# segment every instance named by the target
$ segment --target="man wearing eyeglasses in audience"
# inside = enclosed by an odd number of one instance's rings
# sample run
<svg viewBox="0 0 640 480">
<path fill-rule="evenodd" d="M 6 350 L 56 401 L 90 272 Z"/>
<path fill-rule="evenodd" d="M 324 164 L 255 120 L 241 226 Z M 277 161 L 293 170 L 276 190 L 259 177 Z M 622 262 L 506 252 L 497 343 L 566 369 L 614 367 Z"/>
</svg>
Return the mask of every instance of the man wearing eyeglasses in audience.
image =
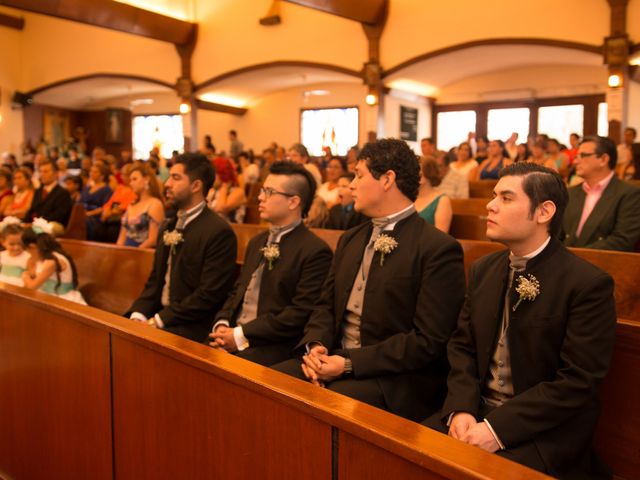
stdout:
<svg viewBox="0 0 640 480">
<path fill-rule="evenodd" d="M 270 223 L 270 229 L 254 237 L 248 244 L 241 274 L 222 309 L 218 312 L 212 332 L 209 336 L 209 345 L 237 355 L 248 360 L 267 366 L 287 360 L 296 344 L 301 339 L 304 327 L 314 304 L 320 295 L 322 285 L 330 268 L 332 253 L 328 245 L 308 230 L 301 221 L 310 209 L 317 185 L 311 174 L 301 165 L 286 161 L 272 164 L 259 196 L 259 208 L 261 219 Z"/>
<path fill-rule="evenodd" d="M 617 152 L 615 144 L 611 139 L 597 136 L 584 138 L 579 147 L 575 160 L 576 174 L 584 179 L 584 184 L 569 188 L 569 202 L 564 218 L 563 224 L 565 245 L 571 247 L 626 251 L 634 251 L 640 239 L 640 189 L 618 179 L 615 175 Z"/>
</svg>

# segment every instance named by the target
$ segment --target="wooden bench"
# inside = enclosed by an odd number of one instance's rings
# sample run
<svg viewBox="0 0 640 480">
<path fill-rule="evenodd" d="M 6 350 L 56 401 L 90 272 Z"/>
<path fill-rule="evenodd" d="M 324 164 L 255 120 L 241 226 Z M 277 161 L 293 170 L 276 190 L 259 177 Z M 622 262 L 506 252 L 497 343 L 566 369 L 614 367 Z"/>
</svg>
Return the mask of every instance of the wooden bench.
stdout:
<svg viewBox="0 0 640 480">
<path fill-rule="evenodd" d="M 81 240 L 86 240 L 87 236 L 86 220 L 87 220 L 86 212 L 84 206 L 77 203 L 73 205 L 69 220 L 62 237 L 67 238 Z"/>
<path fill-rule="evenodd" d="M 633 479 L 640 470 L 640 444 L 636 434 L 640 429 L 640 417 L 637 413 L 637 406 L 640 402 L 640 323 L 636 320 L 620 320 L 618 324 L 617 340 L 611 371 L 603 387 L 603 413 L 596 437 L 596 446 L 619 478 Z M 82 254 L 84 259 L 78 262 L 82 284 L 82 276 L 90 277 L 88 284 L 102 294 L 95 297 L 100 301 L 113 286 L 101 280 L 100 268 L 114 268 L 118 271 L 107 274 L 122 279 L 120 294 L 129 299 L 105 302 L 109 305 L 124 304 L 116 313 L 122 313 L 136 296 L 134 286 L 141 290 L 151 265 L 153 251 L 112 246 L 62 239 L 62 243 L 68 251 Z M 373 447 L 360 438 L 353 438 L 352 434 L 339 432 L 338 437 L 351 445 L 339 454 L 339 458 L 365 455 L 369 458 L 380 457 L 402 471 L 426 473 L 415 465 L 425 465 L 424 455 L 430 455 L 431 448 L 420 444 L 425 437 L 420 427 L 392 416 L 393 420 L 384 420 L 384 424 L 391 428 L 383 433 L 374 428 L 381 436 Z M 575 249 L 575 253 L 609 271 L 616 281 L 616 299 L 619 318 L 640 319 L 640 294 L 635 287 L 640 264 L 640 255 L 616 252 Z M 4 295 L 0 286 L 0 308 L 5 312 L 0 321 L 13 321 L 13 317 L 37 319 L 39 314 L 32 317 L 22 309 L 31 301 L 44 304 L 31 306 L 60 315 L 60 310 L 50 306 L 60 306 L 67 316 L 76 319 L 80 312 L 92 319 L 103 319 L 100 328 L 113 328 L 114 322 L 120 332 L 127 321 L 88 307 L 80 307 L 34 292 L 6 287 L 8 294 Z M 132 404 L 139 406 L 139 410 L 127 414 L 128 422 L 136 422 L 136 416 L 145 411 L 153 399 L 173 394 L 174 385 L 164 384 L 162 379 L 158 379 L 157 391 L 151 394 L 138 390 Z M 461 244 L 465 253 L 466 270 L 475 259 L 505 247 L 495 243 L 463 240 Z M 122 365 L 136 365 L 131 376 L 148 361 L 150 369 L 162 363 L 154 359 L 138 359 L 146 353 L 164 348 L 147 346 L 141 352 L 132 353 Z M 192 362 L 194 356 L 199 358 L 202 352 L 193 353 L 191 342 L 176 337 L 171 339 L 164 337 L 162 342 L 170 342 L 169 350 L 182 350 Z M 347 406 L 343 401 L 329 400 L 338 415 L 351 418 L 346 412 L 366 412 L 370 407 L 360 404 Z M 367 472 L 373 477 L 376 466 L 365 461 L 352 468 L 340 466 L 340 472 Z M 4 346 L 1 342 L 19 325 L 7 329 L 0 324 L 0 363 L 11 370 L 12 363 L 3 363 Z M 337 231 L 317 231 L 335 245 L 342 232 Z M 397 446 L 394 441 L 400 442 L 406 450 L 390 450 L 403 458 L 389 455 L 389 444 Z M 246 380 L 245 366 L 235 364 L 231 369 Z M 3 444 L 0 439 L 0 473 L 3 467 L 2 458 Z M 32 344 L 25 340 L 17 343 L 28 350 Z M 263 383 L 268 376 L 262 371 L 256 374 Z M 16 311 L 4 308 L 11 302 L 16 302 Z M 473 478 L 456 471 L 457 478 Z M 371 431 L 371 424 L 364 422 L 361 427 Z M 154 430 L 155 434 L 167 436 L 169 432 Z M 311 399 L 316 399 L 317 390 L 310 390 Z M 191 379 L 186 385 L 199 385 L 198 381 Z M 0 411 L 9 411 L 5 405 L 0 401 Z M 366 414 L 367 422 L 376 422 L 375 415 L 371 418 Z M 126 447 L 135 450 L 133 438 Z M 135 387 L 135 379 L 130 379 L 129 389 Z M 40 348 L 44 339 L 40 343 L 35 341 L 34 348 Z M 150 417 L 146 428 L 153 423 L 155 417 Z M 233 374 L 229 372 L 221 374 L 225 379 Z M 88 302 L 93 303 L 94 297 L 87 295 Z M 0 384 L 0 391 L 8 391 L 4 385 Z M 4 429 L 0 419 L 0 438 Z M 147 431 L 138 431 L 139 435 L 145 436 Z M 48 336 L 50 331 L 46 329 L 41 333 Z M 385 438 L 392 432 L 392 440 Z M 121 255 L 131 257 L 124 261 Z M 159 407 L 152 409 L 158 415 Z M 31 338 L 32 333 L 24 333 L 27 337 Z M 246 230 L 244 239 L 250 238 Z M 310 401 L 306 397 L 301 403 Z M 111 338 L 112 345 L 118 344 Z M 407 473 L 409 479 L 414 473 Z M 258 232 L 260 227 L 252 227 Z M 275 391 L 282 392 L 278 386 Z"/>
<path fill-rule="evenodd" d="M 0 366 L 0 413 L 0 476 L 7 479 L 50 478 L 106 480 L 132 479 L 209 478 L 267 479 L 300 478 L 308 480 L 384 478 L 421 479 L 544 479 L 544 475 L 368 405 L 205 346 L 96 309 L 75 304 L 51 296 L 7 285 L 0 287 Z"/>
<path fill-rule="evenodd" d="M 487 240 L 486 234 L 487 218 L 487 210 L 486 206 L 491 198 L 471 198 L 467 199 L 451 199 L 452 204 L 453 216 L 449 232 L 453 237 L 458 239 L 481 240 Z"/>
<path fill-rule="evenodd" d="M 469 198 L 491 198 L 493 195 L 493 191 L 498 180 L 480 180 L 476 181 L 469 181 Z"/>
</svg>

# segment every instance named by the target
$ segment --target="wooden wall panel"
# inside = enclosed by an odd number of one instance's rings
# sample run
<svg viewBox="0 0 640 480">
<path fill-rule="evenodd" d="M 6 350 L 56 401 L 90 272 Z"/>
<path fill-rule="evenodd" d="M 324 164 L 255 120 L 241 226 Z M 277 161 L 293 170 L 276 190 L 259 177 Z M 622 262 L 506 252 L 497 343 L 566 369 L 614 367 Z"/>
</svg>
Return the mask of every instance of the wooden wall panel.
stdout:
<svg viewBox="0 0 640 480">
<path fill-rule="evenodd" d="M 182 478 L 192 480 L 209 478 L 262 479 L 298 478 L 307 480 L 331 478 L 331 427 L 285 404 L 241 387 L 209 373 L 124 339 L 113 337 L 113 351 L 114 438 L 116 458 L 116 476 L 119 480 L 162 479 Z"/>
<path fill-rule="evenodd" d="M 60 316 L 45 303 L 22 302 L 14 297 L 9 302 L 10 292 L 0 289 L 0 462 L 0 477 L 4 474 L 11 479 L 89 479 L 96 480 L 112 478 L 111 418 L 109 358 L 109 336 L 107 331 L 91 327 Z"/>
</svg>

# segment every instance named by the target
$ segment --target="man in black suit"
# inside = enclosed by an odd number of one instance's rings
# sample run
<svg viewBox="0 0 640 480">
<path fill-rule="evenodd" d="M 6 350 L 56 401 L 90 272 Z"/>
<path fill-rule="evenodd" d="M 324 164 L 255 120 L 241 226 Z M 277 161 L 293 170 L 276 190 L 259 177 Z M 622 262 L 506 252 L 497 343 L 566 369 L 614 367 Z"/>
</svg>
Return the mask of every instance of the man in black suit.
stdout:
<svg viewBox="0 0 640 480">
<path fill-rule="evenodd" d="M 31 207 L 24 220 L 26 222 L 30 222 L 35 218 L 40 217 L 45 219 L 50 222 L 55 222 L 60 225 L 57 227 L 63 231 L 67 224 L 70 216 L 73 203 L 69 194 L 65 189 L 58 185 L 57 168 L 51 161 L 42 161 L 39 166 L 39 173 L 41 185 L 35 192 Z"/>
<path fill-rule="evenodd" d="M 448 345 L 449 373 L 447 398 L 441 412 L 424 423 L 460 440 L 554 476 L 581 479 L 606 475 L 590 448 L 598 417 L 598 388 L 608 370 L 615 339 L 616 319 L 612 280 L 609 275 L 570 252 L 556 238 L 567 202 L 567 193 L 562 178 L 554 171 L 532 163 L 521 162 L 502 169 L 493 200 L 488 205 L 487 236 L 506 245 L 509 249 L 482 257 L 471 268 L 466 299 L 456 330 Z"/>
<path fill-rule="evenodd" d="M 386 139 L 366 145 L 360 153 L 352 188 L 356 209 L 373 220 L 346 232 L 341 237 L 321 298 L 305 328 L 305 334 L 297 348 L 304 354 L 302 365 L 298 359 L 273 367 L 314 383 L 411 419 L 420 419 L 442 406 L 447 370 L 445 352 L 447 342 L 453 330 L 463 299 L 465 287 L 462 248 L 453 238 L 440 232 L 417 216 L 413 204 L 418 192 L 419 168 L 415 155 L 402 140 Z"/>
<path fill-rule="evenodd" d="M 634 251 L 640 239 L 640 188 L 618 179 L 614 174 L 617 160 L 617 150 L 613 141 L 607 137 L 584 137 L 580 145 L 575 161 L 576 173 L 585 180 L 582 184 L 569 189 L 569 202 L 564 218 L 564 244 L 569 247 L 574 247 L 626 251 Z"/>
<path fill-rule="evenodd" d="M 308 211 L 315 194 L 316 184 L 311 174 L 301 165 L 287 161 L 273 163 L 259 195 L 260 218 L 270 224 L 270 230 L 253 237 L 247 247 L 244 264 L 241 274 L 224 306 L 217 314 L 213 333 L 209 334 L 211 346 L 220 348 L 244 358 L 266 366 L 281 362 L 291 357 L 292 350 L 300 339 L 311 311 L 319 296 L 331 263 L 332 253 L 328 245 L 307 229 L 301 221 Z"/>
<path fill-rule="evenodd" d="M 153 269 L 142 293 L 125 314 L 131 318 L 199 342 L 203 342 L 211 328 L 211 320 L 216 311 L 222 306 L 233 283 L 236 265 L 237 245 L 236 238 L 230 226 L 216 214 L 206 208 L 205 195 L 214 183 L 215 173 L 211 164 L 203 154 L 187 153 L 179 156 L 175 164 L 171 167 L 169 179 L 165 183 L 167 206 L 177 211 L 177 216 L 169 220 L 160 228 Z"/>
<path fill-rule="evenodd" d="M 339 203 L 332 207 L 329 212 L 329 217 L 324 227 L 328 229 L 347 230 L 368 221 L 370 219 L 361 213 L 356 211 L 354 207 L 354 200 L 351 193 L 350 184 L 355 177 L 355 173 L 350 172 L 342 174 L 338 180 L 338 193 Z"/>
</svg>

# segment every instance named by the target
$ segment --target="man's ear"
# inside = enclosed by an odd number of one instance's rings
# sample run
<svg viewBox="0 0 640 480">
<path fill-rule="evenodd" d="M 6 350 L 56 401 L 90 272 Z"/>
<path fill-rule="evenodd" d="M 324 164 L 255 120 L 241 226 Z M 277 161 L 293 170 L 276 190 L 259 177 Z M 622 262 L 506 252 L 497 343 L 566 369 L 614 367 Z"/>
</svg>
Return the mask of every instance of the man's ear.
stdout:
<svg viewBox="0 0 640 480">
<path fill-rule="evenodd" d="M 549 223 L 553 218 L 557 210 L 555 204 L 550 200 L 546 200 L 540 204 L 537 208 L 538 213 L 537 222 L 540 223 Z"/>
<path fill-rule="evenodd" d="M 202 180 L 198 179 L 196 179 L 191 183 L 190 188 L 192 194 L 198 193 L 203 191 L 203 184 Z"/>
<path fill-rule="evenodd" d="M 385 191 L 388 191 L 391 187 L 393 185 L 396 183 L 396 175 L 395 171 L 391 170 L 388 170 L 384 175 L 382 179 L 382 185 Z"/>
</svg>

